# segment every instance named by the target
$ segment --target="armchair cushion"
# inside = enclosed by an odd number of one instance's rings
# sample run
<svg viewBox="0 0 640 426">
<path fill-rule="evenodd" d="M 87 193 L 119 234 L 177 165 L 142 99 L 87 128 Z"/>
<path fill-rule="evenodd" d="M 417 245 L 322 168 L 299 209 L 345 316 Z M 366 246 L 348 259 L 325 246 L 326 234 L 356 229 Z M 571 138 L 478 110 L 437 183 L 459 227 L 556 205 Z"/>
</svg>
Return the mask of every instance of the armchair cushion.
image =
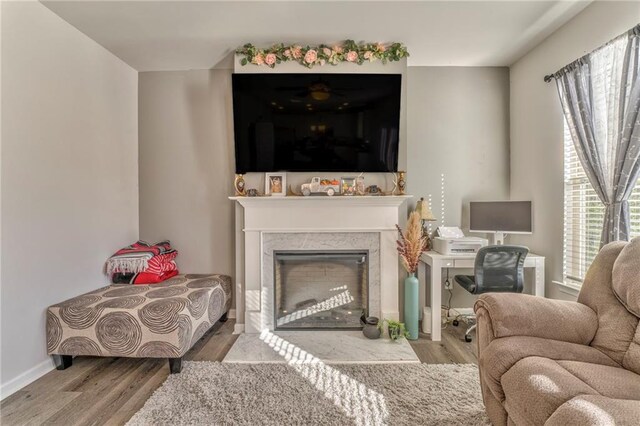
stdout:
<svg viewBox="0 0 640 426">
<path fill-rule="evenodd" d="M 558 408 L 545 424 L 547 426 L 584 425 L 620 425 L 631 424 L 630 419 L 640 419 L 640 405 L 637 401 L 624 399 L 615 399 L 599 395 L 580 395 L 568 401 Z"/>
<path fill-rule="evenodd" d="M 510 418 L 516 425 L 523 424 L 529 424 L 542 425 L 562 404 L 578 395 L 598 394 L 595 390 L 560 366 L 556 361 L 541 357 L 528 357 L 515 364 L 502 378 L 502 383 L 506 396 L 504 404 Z"/>
<path fill-rule="evenodd" d="M 620 367 L 617 363 L 600 351 L 590 346 L 535 337 L 517 336 L 495 339 L 480 353 L 479 362 L 481 380 L 490 392 L 501 402 L 505 400 L 505 392 L 501 383 L 504 374 L 520 361 L 529 357 L 543 357 L 551 360 L 578 361 L 614 367 Z"/>
<path fill-rule="evenodd" d="M 640 405 L 640 375 L 624 368 L 579 361 L 556 361 L 560 366 L 592 388 L 602 395 L 613 398 L 637 400 Z"/>
<path fill-rule="evenodd" d="M 612 274 L 612 288 L 615 295 L 620 302 L 626 309 L 637 317 L 640 317 L 640 238 L 636 238 L 626 245 L 622 250 L 615 261 Z"/>
<path fill-rule="evenodd" d="M 597 332 L 590 345 L 599 349 L 617 362 L 622 364 L 630 349 L 638 328 L 638 317 L 633 314 L 622 304 L 613 291 L 613 270 L 615 264 L 620 269 L 622 264 L 616 262 L 627 244 L 637 244 L 636 239 L 630 243 L 620 242 L 613 242 L 606 245 L 602 248 L 594 260 L 586 275 L 577 302 L 588 306 L 597 313 L 599 322 Z M 627 363 L 636 373 L 640 373 L 640 361 L 634 367 L 628 358 Z M 640 355 L 640 346 L 635 356 Z M 640 339 L 636 340 L 640 345 Z M 634 258 L 629 261 L 635 262 Z"/>
<path fill-rule="evenodd" d="M 587 306 L 579 303 L 541 298 L 529 295 L 506 293 L 489 293 L 481 296 L 475 303 L 474 310 L 485 309 L 492 324 L 494 338 L 499 338 L 513 336 L 526 336 L 557 340 L 565 342 L 587 345 L 591 342 L 595 335 L 598 327 L 598 318 L 595 312 Z"/>
<path fill-rule="evenodd" d="M 506 394 L 505 405 L 511 420 L 517 424 L 542 424 L 553 415 L 555 411 L 567 402 L 575 398 L 589 395 L 600 396 L 615 399 L 636 399 L 636 405 L 640 404 L 640 376 L 622 368 L 575 361 L 559 361 L 538 357 L 528 357 L 515 364 L 503 377 L 501 382 Z M 566 424 L 576 424 L 574 421 Z"/>
</svg>

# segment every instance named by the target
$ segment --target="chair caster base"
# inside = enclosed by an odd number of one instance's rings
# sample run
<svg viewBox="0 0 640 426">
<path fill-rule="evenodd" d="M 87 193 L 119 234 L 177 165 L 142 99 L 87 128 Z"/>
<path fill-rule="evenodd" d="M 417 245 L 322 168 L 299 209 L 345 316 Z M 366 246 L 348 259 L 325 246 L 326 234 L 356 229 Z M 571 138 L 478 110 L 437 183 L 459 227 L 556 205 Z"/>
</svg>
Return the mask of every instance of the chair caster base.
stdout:
<svg viewBox="0 0 640 426">
<path fill-rule="evenodd" d="M 452 325 L 457 327 L 459 325 L 459 321 L 456 319 L 452 321 Z"/>
<path fill-rule="evenodd" d="M 466 342 L 470 342 L 472 341 L 472 337 L 470 335 L 466 335 L 465 334 L 464 339 Z"/>
</svg>

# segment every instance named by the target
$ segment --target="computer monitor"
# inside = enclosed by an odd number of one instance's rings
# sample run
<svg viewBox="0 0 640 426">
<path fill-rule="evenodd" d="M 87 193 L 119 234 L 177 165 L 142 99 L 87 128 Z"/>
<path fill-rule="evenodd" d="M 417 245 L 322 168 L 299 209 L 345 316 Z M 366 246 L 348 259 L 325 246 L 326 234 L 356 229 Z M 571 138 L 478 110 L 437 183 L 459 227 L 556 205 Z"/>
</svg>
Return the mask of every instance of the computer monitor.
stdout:
<svg viewBox="0 0 640 426">
<path fill-rule="evenodd" d="M 480 202 L 470 202 L 470 232 L 482 232 L 491 234 L 491 244 L 503 244 L 504 240 L 504 235 L 508 233 L 515 234 L 528 234 L 532 233 L 532 205 L 531 201 L 493 201 L 489 202 L 484 201 Z"/>
</svg>

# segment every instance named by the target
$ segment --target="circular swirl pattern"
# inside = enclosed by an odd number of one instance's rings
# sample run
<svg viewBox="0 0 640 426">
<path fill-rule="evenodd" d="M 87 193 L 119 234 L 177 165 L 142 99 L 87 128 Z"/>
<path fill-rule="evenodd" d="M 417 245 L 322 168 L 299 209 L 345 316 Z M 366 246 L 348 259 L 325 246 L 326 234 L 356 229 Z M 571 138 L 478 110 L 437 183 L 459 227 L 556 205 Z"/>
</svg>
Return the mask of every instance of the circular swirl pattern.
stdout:
<svg viewBox="0 0 640 426">
<path fill-rule="evenodd" d="M 231 294 L 232 292 L 232 282 L 230 277 L 228 276 L 223 275 L 219 275 L 218 278 L 221 286 L 225 293 L 226 294 Z"/>
<path fill-rule="evenodd" d="M 152 331 L 156 333 L 165 334 L 172 332 L 178 327 L 178 316 L 180 312 L 184 310 L 188 303 L 187 299 L 183 298 L 165 298 L 167 299 L 156 300 L 145 305 L 138 312 L 138 316 L 141 322 Z"/>
<path fill-rule="evenodd" d="M 98 322 L 95 329 L 97 338 L 101 345 L 113 356 L 124 355 L 128 355 L 134 352 L 136 348 L 140 345 L 142 337 L 142 331 L 139 323 L 131 314 L 124 312 L 114 312 L 104 315 Z"/>
<path fill-rule="evenodd" d="M 186 286 L 192 289 L 209 288 L 215 287 L 219 284 L 219 280 L 212 276 L 208 278 L 197 279 L 192 281 L 191 281 L 186 284 Z"/>
<path fill-rule="evenodd" d="M 144 295 L 148 298 L 163 298 L 177 296 L 187 292 L 189 289 L 183 286 L 173 285 L 175 286 L 166 287 L 153 290 Z"/>
<path fill-rule="evenodd" d="M 213 324 L 221 317 L 224 312 L 225 296 L 224 291 L 218 287 L 213 289 L 209 298 L 208 315 L 209 321 Z"/>
<path fill-rule="evenodd" d="M 154 358 L 176 358 L 180 356 L 180 350 L 176 347 L 168 342 L 158 341 L 152 341 L 146 343 L 141 346 L 137 353 L 137 357 Z"/>
<path fill-rule="evenodd" d="M 150 289 L 148 285 L 123 285 L 125 286 L 108 291 L 103 294 L 104 297 L 118 297 L 136 295 L 144 292 Z"/>
<path fill-rule="evenodd" d="M 52 353 L 54 349 L 58 346 L 62 338 L 63 331 L 59 319 L 54 314 L 47 310 L 46 326 L 47 342 L 47 349 L 48 353 Z"/>
<path fill-rule="evenodd" d="M 74 337 L 70 337 L 62 342 L 59 348 L 59 352 L 62 354 L 74 355 L 97 356 L 101 356 L 102 354 L 100 349 L 96 342 L 95 342 L 89 338 L 81 336 Z"/>
<path fill-rule="evenodd" d="M 176 276 L 155 285 L 157 287 L 164 287 L 168 286 L 184 284 L 189 280 L 183 276 Z"/>
<path fill-rule="evenodd" d="M 209 290 L 205 289 L 200 289 L 194 291 L 187 296 L 189 300 L 189 304 L 186 306 L 191 314 L 196 320 L 201 318 L 206 311 L 208 306 L 209 294 Z"/>
<path fill-rule="evenodd" d="M 186 315 L 180 315 L 178 319 L 178 340 L 180 349 L 182 353 L 189 351 L 192 334 L 192 323 L 190 317 Z"/>
<path fill-rule="evenodd" d="M 98 319 L 103 311 L 102 307 L 94 306 L 96 307 L 76 306 L 65 307 L 59 309 L 59 317 L 72 329 L 85 329 L 93 325 Z"/>
<path fill-rule="evenodd" d="M 118 298 L 109 299 L 100 303 L 96 305 L 96 308 L 104 308 L 127 309 L 131 309 L 136 307 L 143 303 L 146 299 L 142 296 L 138 296 L 134 295 L 135 296 L 116 297 Z"/>
<path fill-rule="evenodd" d="M 197 326 L 197 327 L 193 334 L 190 344 L 190 347 L 193 347 L 196 342 L 204 336 L 211 326 L 207 321 L 206 321 Z"/>
<path fill-rule="evenodd" d="M 62 308 L 66 307 L 77 306 L 87 306 L 97 302 L 103 298 L 101 296 L 93 294 L 86 294 L 68 300 L 60 303 L 54 306 Z"/>
</svg>

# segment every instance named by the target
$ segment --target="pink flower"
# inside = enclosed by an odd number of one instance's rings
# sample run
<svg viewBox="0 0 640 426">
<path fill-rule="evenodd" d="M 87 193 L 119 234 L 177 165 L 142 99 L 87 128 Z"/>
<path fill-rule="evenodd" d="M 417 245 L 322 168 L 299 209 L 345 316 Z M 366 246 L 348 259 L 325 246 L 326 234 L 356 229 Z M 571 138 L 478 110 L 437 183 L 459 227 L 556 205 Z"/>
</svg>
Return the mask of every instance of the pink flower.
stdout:
<svg viewBox="0 0 640 426">
<path fill-rule="evenodd" d="M 304 57 L 304 61 L 309 64 L 310 64 L 314 63 L 317 59 L 317 53 L 315 50 L 311 49 L 307 51 Z"/>
<path fill-rule="evenodd" d="M 264 55 L 261 53 L 259 53 L 255 55 L 252 61 L 253 63 L 257 65 L 260 65 L 264 64 Z"/>
<path fill-rule="evenodd" d="M 330 57 L 332 53 L 330 48 L 324 47 L 323 50 L 324 55 L 328 57 Z"/>
<path fill-rule="evenodd" d="M 335 45 L 334 47 L 333 45 L 333 49 L 337 54 L 338 52 L 338 54 L 343 52 L 343 48 L 341 46 L 337 45 Z"/>
<path fill-rule="evenodd" d="M 371 60 L 373 56 L 372 52 L 370 51 L 366 51 L 363 56 L 364 56 L 364 59 L 369 60 Z"/>
<path fill-rule="evenodd" d="M 348 53 L 347 51 L 346 57 L 347 61 L 351 62 L 355 62 L 358 58 L 358 53 L 355 51 L 349 51 Z"/>
<path fill-rule="evenodd" d="M 298 59 L 302 57 L 302 50 L 301 46 L 294 46 L 292 49 L 292 54 L 295 59 Z"/>
<path fill-rule="evenodd" d="M 267 54 L 264 60 L 264 62 L 267 64 L 265 65 L 271 66 L 275 64 L 276 62 L 276 56 L 274 53 L 270 53 L 268 54 Z"/>
<path fill-rule="evenodd" d="M 381 43 L 377 43 L 376 48 L 379 52 L 383 52 L 386 51 L 386 47 Z"/>
<path fill-rule="evenodd" d="M 283 53 L 284 56 L 288 58 L 291 58 L 292 56 L 291 50 L 290 49 L 286 49 Z"/>
</svg>

